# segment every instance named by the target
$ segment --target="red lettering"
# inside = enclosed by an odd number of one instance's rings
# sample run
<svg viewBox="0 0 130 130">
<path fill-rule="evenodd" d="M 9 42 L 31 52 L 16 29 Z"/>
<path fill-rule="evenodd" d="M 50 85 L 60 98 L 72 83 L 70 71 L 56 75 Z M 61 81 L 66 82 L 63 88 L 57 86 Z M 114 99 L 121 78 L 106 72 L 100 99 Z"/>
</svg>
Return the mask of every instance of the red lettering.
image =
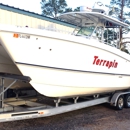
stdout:
<svg viewBox="0 0 130 130">
<path fill-rule="evenodd" d="M 116 61 L 114 68 L 117 68 L 118 64 Z"/>
<path fill-rule="evenodd" d="M 100 59 L 99 60 L 98 56 L 94 56 L 94 59 L 93 64 L 95 64 L 101 66 L 101 65 L 104 66 L 108 67 L 108 69 L 112 67 L 117 68 L 118 64 L 118 61 L 117 63 L 115 59 L 114 62 Z"/>
<path fill-rule="evenodd" d="M 110 63 L 108 67 L 108 68 L 112 67 L 112 63 L 114 62 L 110 62 Z"/>
<path fill-rule="evenodd" d="M 114 67 L 115 61 L 115 59 L 112 66 L 113 67 Z"/>
<path fill-rule="evenodd" d="M 102 65 L 100 64 L 104 61 L 102 60 L 101 60 L 99 65 Z"/>
<path fill-rule="evenodd" d="M 95 64 L 96 60 L 98 57 L 99 56 L 94 56 L 94 59 L 93 64 Z"/>
<path fill-rule="evenodd" d="M 109 66 L 109 61 L 107 61 L 106 66 Z"/>
<path fill-rule="evenodd" d="M 96 65 L 99 65 L 100 60 L 99 58 L 96 62 Z"/>
<path fill-rule="evenodd" d="M 103 67 L 106 62 L 106 60 L 104 60 L 103 65 Z"/>
</svg>

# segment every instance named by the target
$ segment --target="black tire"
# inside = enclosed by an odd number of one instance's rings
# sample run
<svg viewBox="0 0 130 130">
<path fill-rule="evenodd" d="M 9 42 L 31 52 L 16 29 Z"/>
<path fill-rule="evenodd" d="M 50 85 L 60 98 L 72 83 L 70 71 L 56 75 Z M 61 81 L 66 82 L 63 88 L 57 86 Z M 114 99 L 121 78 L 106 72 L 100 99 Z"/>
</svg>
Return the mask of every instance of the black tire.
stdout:
<svg viewBox="0 0 130 130">
<path fill-rule="evenodd" d="M 119 96 L 119 97 L 116 104 L 116 109 L 118 110 L 122 110 L 124 106 L 124 97 L 123 96 Z"/>
<path fill-rule="evenodd" d="M 130 108 L 130 94 L 129 94 L 125 96 L 124 103 L 125 108 Z"/>
</svg>

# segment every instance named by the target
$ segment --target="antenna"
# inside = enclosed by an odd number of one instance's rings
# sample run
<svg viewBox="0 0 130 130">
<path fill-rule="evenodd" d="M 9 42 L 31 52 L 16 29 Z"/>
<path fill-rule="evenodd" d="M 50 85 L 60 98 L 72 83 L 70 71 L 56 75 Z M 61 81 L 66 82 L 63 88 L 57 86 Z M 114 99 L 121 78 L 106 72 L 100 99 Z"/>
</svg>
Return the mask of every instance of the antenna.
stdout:
<svg viewBox="0 0 130 130">
<path fill-rule="evenodd" d="M 95 2 L 93 8 L 93 12 L 97 12 L 105 14 L 108 14 L 109 12 L 109 8 L 105 6 L 102 2 L 98 1 L 99 2 Z"/>
</svg>

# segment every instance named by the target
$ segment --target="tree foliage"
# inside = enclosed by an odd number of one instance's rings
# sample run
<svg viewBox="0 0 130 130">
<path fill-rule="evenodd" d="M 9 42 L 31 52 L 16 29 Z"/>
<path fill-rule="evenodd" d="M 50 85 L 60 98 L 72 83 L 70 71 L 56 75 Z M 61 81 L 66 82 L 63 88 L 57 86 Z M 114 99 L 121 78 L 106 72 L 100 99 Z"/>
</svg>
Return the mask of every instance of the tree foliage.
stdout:
<svg viewBox="0 0 130 130">
<path fill-rule="evenodd" d="M 65 8 L 65 11 L 62 13 L 72 12 L 73 11 L 72 8 Z"/>
<path fill-rule="evenodd" d="M 71 12 L 75 11 L 73 12 L 77 12 L 80 11 L 80 7 L 75 8 L 74 10 L 71 8 L 66 8 L 64 12 L 63 13 Z"/>
<path fill-rule="evenodd" d="M 65 9 L 67 6 L 66 0 L 42 0 L 41 3 L 42 14 L 43 16 L 47 16 L 55 18 L 57 17 L 57 14 L 62 13 L 63 13 Z"/>
<path fill-rule="evenodd" d="M 80 7 L 78 7 L 74 9 L 75 12 L 80 11 Z"/>
<path fill-rule="evenodd" d="M 130 0 L 111 0 L 110 3 L 111 9 L 113 10 L 110 11 L 110 15 L 115 15 L 119 20 L 128 24 L 130 24 L 129 19 L 128 21 L 128 16 L 130 16 L 130 12 L 129 14 L 128 9 L 130 9 Z M 123 45 L 122 40 L 123 35 L 121 34 L 125 33 L 128 33 L 129 31 L 129 29 L 121 28 L 120 29 L 120 35 L 121 45 Z"/>
<path fill-rule="evenodd" d="M 126 10 L 130 9 L 130 0 L 111 0 L 110 3 L 111 9 L 113 10 L 110 11 L 110 15 L 115 15 L 119 20 L 127 23 L 130 24 L 130 23 L 127 19 L 126 17 L 130 16 L 130 13 Z"/>
</svg>

